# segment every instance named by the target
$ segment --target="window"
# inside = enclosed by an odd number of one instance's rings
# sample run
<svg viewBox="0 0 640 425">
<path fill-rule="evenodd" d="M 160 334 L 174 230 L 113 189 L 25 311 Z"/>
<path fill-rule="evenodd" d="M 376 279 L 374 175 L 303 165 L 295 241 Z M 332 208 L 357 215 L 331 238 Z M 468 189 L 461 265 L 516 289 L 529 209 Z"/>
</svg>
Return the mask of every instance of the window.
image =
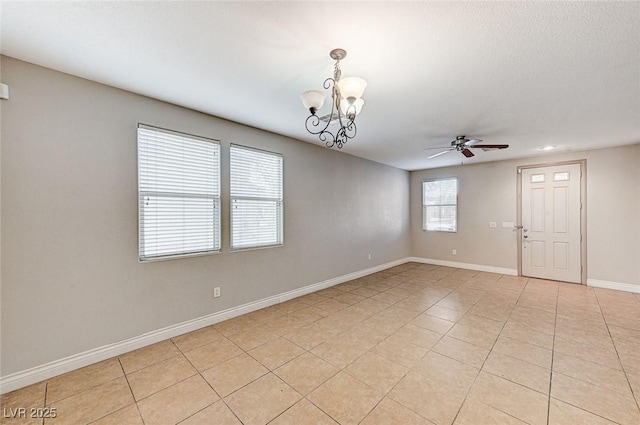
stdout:
<svg viewBox="0 0 640 425">
<path fill-rule="evenodd" d="M 423 181 L 423 230 L 432 231 L 436 231 L 457 232 L 457 178 L 450 178 L 427 181 Z"/>
<path fill-rule="evenodd" d="M 235 145 L 231 145 L 230 152 L 230 190 L 231 212 L 231 249 L 241 249 L 281 245 L 283 241 L 283 159 L 281 155 Z"/>
<path fill-rule="evenodd" d="M 146 126 L 139 124 L 138 129 L 138 184 L 139 206 L 139 259 L 143 261 L 189 255 L 195 255 L 220 251 L 220 146 L 218 141 Z"/>
</svg>

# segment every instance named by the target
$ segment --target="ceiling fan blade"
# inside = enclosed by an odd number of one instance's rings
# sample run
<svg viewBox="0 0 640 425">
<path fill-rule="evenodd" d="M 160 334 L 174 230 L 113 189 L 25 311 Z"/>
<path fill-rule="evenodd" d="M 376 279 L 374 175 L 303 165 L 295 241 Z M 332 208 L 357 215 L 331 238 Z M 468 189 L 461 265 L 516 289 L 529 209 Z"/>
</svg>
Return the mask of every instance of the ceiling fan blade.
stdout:
<svg viewBox="0 0 640 425">
<path fill-rule="evenodd" d="M 451 149 L 450 146 L 443 146 L 439 147 L 424 147 L 423 150 L 441 149 Z"/>
<path fill-rule="evenodd" d="M 461 151 L 464 156 L 468 158 L 473 157 L 474 155 L 470 150 L 465 148 Z"/>
<path fill-rule="evenodd" d="M 504 149 L 509 147 L 509 145 L 503 144 L 478 144 L 470 147 L 479 148 L 485 150 L 500 149 Z"/>
<path fill-rule="evenodd" d="M 479 143 L 483 141 L 480 139 L 471 139 L 464 143 L 465 146 L 472 147 L 476 146 Z"/>
<path fill-rule="evenodd" d="M 435 154 L 428 157 L 427 158 L 427 159 L 431 159 L 447 153 L 452 151 L 450 150 L 446 150 Z"/>
</svg>

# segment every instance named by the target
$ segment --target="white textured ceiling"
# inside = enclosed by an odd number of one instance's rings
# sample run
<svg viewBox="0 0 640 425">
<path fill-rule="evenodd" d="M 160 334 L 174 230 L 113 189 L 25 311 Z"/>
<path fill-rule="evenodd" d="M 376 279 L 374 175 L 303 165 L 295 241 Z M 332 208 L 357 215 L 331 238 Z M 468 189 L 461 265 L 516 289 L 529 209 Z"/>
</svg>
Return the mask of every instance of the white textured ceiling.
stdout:
<svg viewBox="0 0 640 425">
<path fill-rule="evenodd" d="M 342 149 L 348 153 L 409 170 L 537 155 L 545 144 L 558 146 L 555 152 L 640 143 L 640 2 L 316 2 L 1 2 L 1 51 L 5 55 L 313 143 L 322 144 L 304 130 L 305 111 L 298 97 L 303 90 L 321 87 L 323 80 L 332 75 L 333 63 L 327 53 L 338 46 L 349 52 L 341 63 L 343 76 L 360 76 L 368 81 L 363 112 L 357 117 L 358 135 Z M 457 134 L 512 145 L 508 150 L 485 152 L 476 149 L 474 158 L 466 159 L 456 151 L 428 161 L 426 147 L 447 145 Z"/>
</svg>

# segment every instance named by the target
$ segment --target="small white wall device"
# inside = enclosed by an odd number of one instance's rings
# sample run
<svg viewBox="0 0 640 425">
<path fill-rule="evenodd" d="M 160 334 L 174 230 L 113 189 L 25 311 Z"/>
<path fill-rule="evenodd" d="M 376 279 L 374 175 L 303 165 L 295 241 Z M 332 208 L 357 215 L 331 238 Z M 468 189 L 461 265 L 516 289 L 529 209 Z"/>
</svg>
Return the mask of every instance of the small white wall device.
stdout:
<svg viewBox="0 0 640 425">
<path fill-rule="evenodd" d="M 8 85 L 0 83 L 0 99 L 8 100 L 9 98 L 9 89 Z"/>
</svg>

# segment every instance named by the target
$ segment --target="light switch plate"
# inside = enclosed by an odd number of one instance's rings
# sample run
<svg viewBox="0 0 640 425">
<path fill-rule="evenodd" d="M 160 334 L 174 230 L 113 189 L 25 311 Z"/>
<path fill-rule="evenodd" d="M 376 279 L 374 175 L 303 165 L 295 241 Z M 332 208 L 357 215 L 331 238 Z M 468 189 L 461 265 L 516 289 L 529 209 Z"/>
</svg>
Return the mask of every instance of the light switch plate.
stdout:
<svg viewBox="0 0 640 425">
<path fill-rule="evenodd" d="M 0 83 L 0 99 L 3 99 L 8 100 L 9 98 L 9 89 L 8 85 Z"/>
</svg>

